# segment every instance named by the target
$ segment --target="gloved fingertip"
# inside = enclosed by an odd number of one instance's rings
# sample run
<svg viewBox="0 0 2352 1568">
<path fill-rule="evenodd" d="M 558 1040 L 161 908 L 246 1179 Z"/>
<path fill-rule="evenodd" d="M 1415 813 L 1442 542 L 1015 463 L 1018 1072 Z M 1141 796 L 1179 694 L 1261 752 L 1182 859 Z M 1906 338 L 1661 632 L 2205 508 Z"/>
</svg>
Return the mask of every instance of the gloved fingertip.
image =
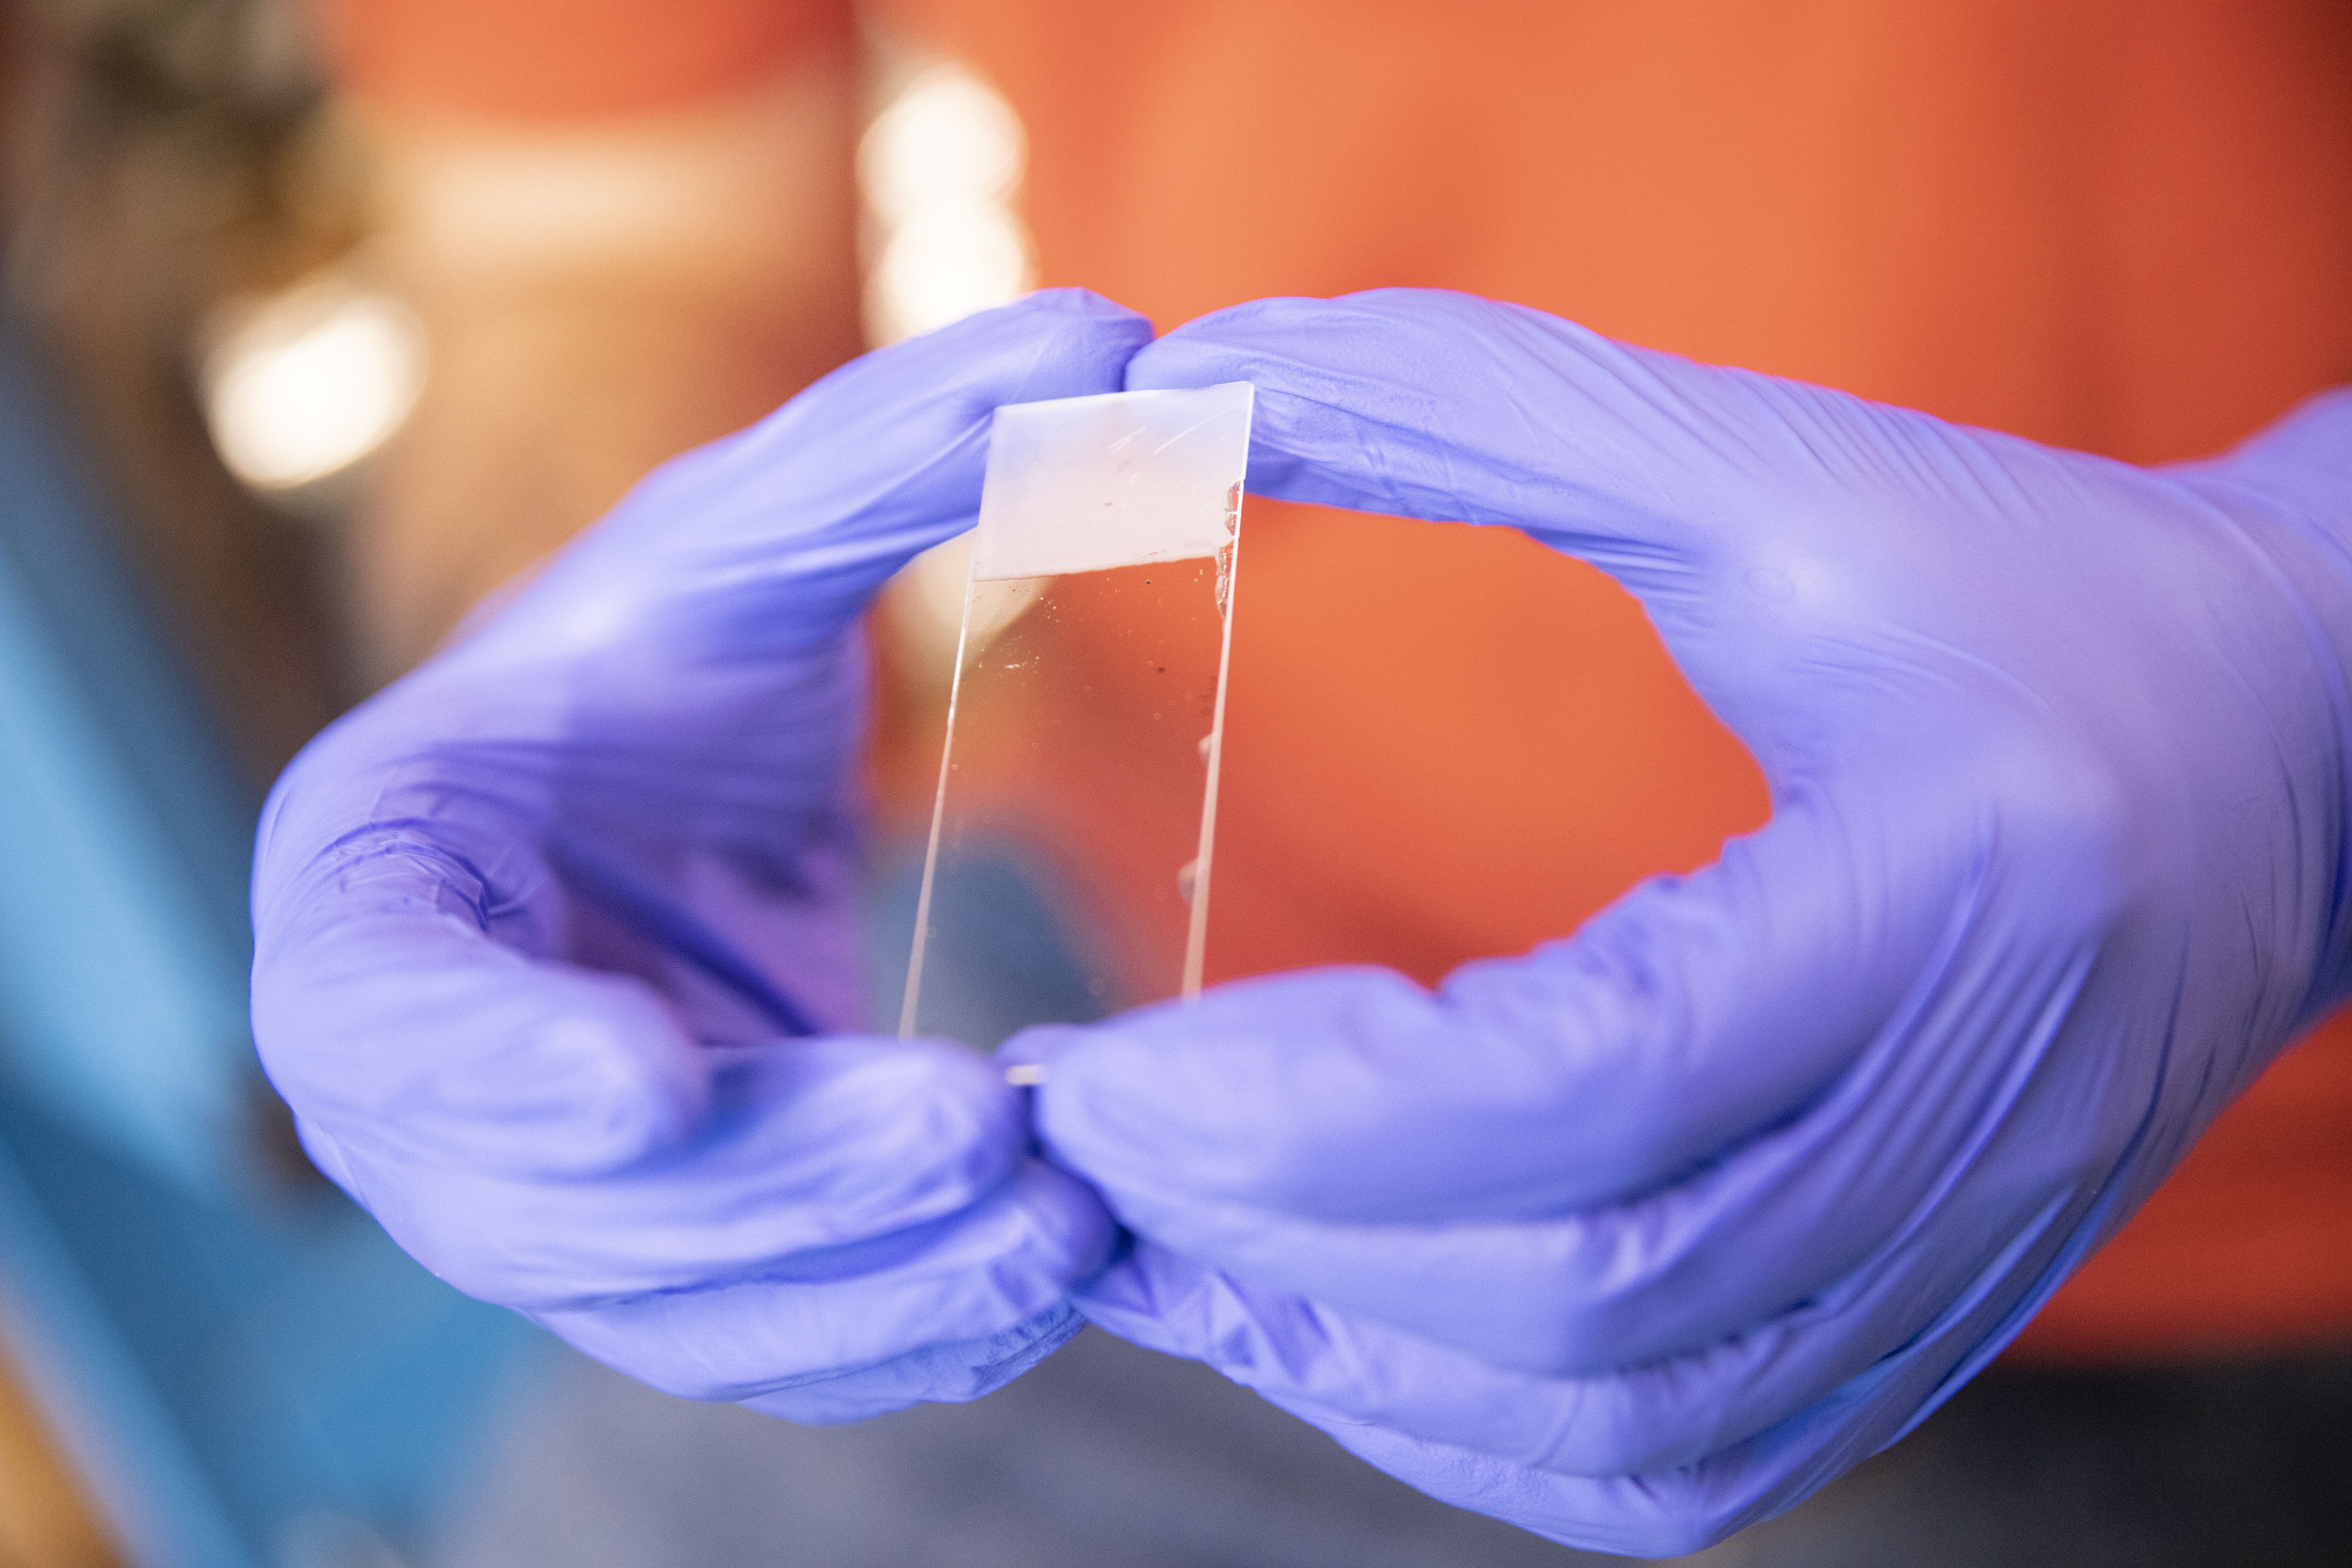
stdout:
<svg viewBox="0 0 2352 1568">
<path fill-rule="evenodd" d="M 1033 1237 L 1027 1250 L 1039 1258 L 1054 1259 L 1049 1273 L 1065 1288 L 1100 1275 L 1111 1262 L 1120 1243 L 1120 1231 L 1098 1193 L 1069 1172 L 1040 1160 L 1029 1160 L 1017 1180 L 1016 1195 Z"/>
<path fill-rule="evenodd" d="M 1135 1118 L 1129 1115 L 1133 1097 L 1121 1089 L 1125 1075 L 1112 1057 L 1123 1054 L 1117 1040 L 1090 1037 L 1082 1029 L 1025 1032 L 999 1051 L 1010 1083 L 1015 1071 L 1030 1083 L 1029 1114 L 1040 1144 L 1060 1165 L 1088 1175 L 1116 1167 L 1118 1151 L 1131 1148 L 1125 1135 Z"/>
<path fill-rule="evenodd" d="M 1128 389 L 1198 387 L 1240 379 L 1260 379 L 1252 372 L 1286 364 L 1300 367 L 1332 356 L 1365 330 L 1410 329 L 1422 320 L 1459 308 L 1491 308 L 1490 302 L 1444 291 L 1391 288 L 1330 298 L 1278 295 L 1248 301 L 1205 313 L 1171 329 L 1139 351 L 1128 364 Z M 1310 352 L 1295 352 L 1303 342 Z"/>
<path fill-rule="evenodd" d="M 952 1042 L 929 1040 L 878 1041 L 860 1037 L 841 1037 L 824 1041 L 826 1048 L 861 1053 L 856 1059 L 827 1069 L 822 1082 L 797 1092 L 813 1103 L 819 1098 L 838 1115 L 868 1124 L 869 1135 L 882 1135 L 884 1128 L 896 1123 L 905 1137 L 934 1142 L 994 1137 L 1020 1119 L 1019 1102 L 980 1053 Z M 804 1055 L 811 1042 L 795 1042 Z"/>
<path fill-rule="evenodd" d="M 1031 1147 L 1023 1097 L 983 1053 L 952 1042 L 838 1036 L 777 1042 L 742 1053 L 721 1069 L 719 1127 L 723 1136 L 745 1138 L 736 1158 L 764 1162 L 779 1175 L 788 1167 L 808 1172 L 803 1197 L 836 1217 L 845 1237 L 924 1223 L 980 1199 L 1014 1176 Z"/>
<path fill-rule="evenodd" d="M 1278 298 L 1257 300 L 1214 311 L 1181 325 L 1141 347 L 1127 363 L 1124 384 L 1127 390 L 1186 389 L 1253 378 L 1249 372 L 1257 360 L 1260 330 L 1289 319 L 1294 308 L 1321 302 Z"/>
<path fill-rule="evenodd" d="M 1364 1038 L 1418 1037 L 1432 1008 L 1427 991 L 1392 971 L 1344 966 L 1259 978 L 1222 986 L 1194 1004 L 1154 1006 L 1098 1025 L 1056 1026 L 1019 1035 L 1004 1048 L 1009 1058 L 1043 1067 L 1032 1112 L 1041 1143 L 1053 1158 L 1110 1191 L 1171 1198 L 1178 1195 L 1258 1197 L 1291 1185 L 1300 1163 L 1313 1161 L 1327 1117 L 1340 1116 L 1352 1126 L 1364 1108 L 1349 1091 L 1365 1076 L 1357 1062 Z"/>
<path fill-rule="evenodd" d="M 477 1054 L 464 1086 L 442 1085 L 438 1096 L 451 1113 L 444 1125 L 475 1129 L 496 1165 L 553 1175 L 586 1175 L 616 1170 L 687 1141 L 708 1117 L 713 1100 L 709 1065 L 657 1001 L 614 985 L 572 1000 L 575 1006 L 520 1025 L 515 1034 Z"/>
<path fill-rule="evenodd" d="M 1106 372 L 1113 388 L 1126 360 L 1153 336 L 1147 317 L 1086 289 L 1061 288 L 1038 292 L 967 317 L 907 343 L 924 345 L 915 351 L 963 360 L 1009 350 L 1043 350 L 1029 374 L 1044 376 L 1051 388 L 1035 393 L 1038 398 L 1074 395 L 1058 385 L 1074 374 L 1087 390 L 1111 389 L 1100 385 Z"/>
<path fill-rule="evenodd" d="M 1022 309 L 1125 324 L 1143 323 L 1148 326 L 1148 319 L 1139 313 L 1092 290 L 1076 286 L 1061 286 L 1034 291 L 1014 303 L 1009 309 Z"/>
<path fill-rule="evenodd" d="M 582 1081 L 589 1095 L 578 1126 L 581 1136 L 579 1151 L 582 1164 L 592 1169 L 615 1169 L 687 1141 L 709 1108 L 709 1078 L 697 1069 L 691 1052 L 652 1053 L 603 1051 L 593 1058 L 607 1069 L 601 1083 Z"/>
</svg>

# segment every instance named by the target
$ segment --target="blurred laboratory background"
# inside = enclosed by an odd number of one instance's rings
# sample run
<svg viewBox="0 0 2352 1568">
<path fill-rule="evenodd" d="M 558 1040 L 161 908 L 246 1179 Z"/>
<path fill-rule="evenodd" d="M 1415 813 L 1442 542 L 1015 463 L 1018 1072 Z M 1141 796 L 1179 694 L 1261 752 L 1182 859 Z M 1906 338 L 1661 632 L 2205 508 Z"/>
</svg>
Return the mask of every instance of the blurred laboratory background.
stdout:
<svg viewBox="0 0 2352 1568">
<path fill-rule="evenodd" d="M 255 1060 L 246 1015 L 246 866 L 262 794 L 308 736 L 415 661 L 666 456 L 747 423 L 852 355 L 1019 295 L 1047 265 L 1174 322 L 1236 298 L 1430 282 L 1577 311 L 1604 330 L 2141 461 L 2202 452 L 2271 417 L 2273 383 L 2197 371 L 2215 399 L 2147 397 L 2148 428 L 2075 419 L 2034 358 L 1971 317 L 1980 269 L 2042 324 L 2042 250 L 1989 246 L 1967 201 L 1926 199 L 1899 140 L 1804 187 L 1846 191 L 1848 231 L 1754 179 L 1788 144 L 1750 135 L 1735 93 L 1708 135 L 1561 135 L 1619 229 L 1509 196 L 1552 144 L 1456 126 L 1517 65 L 1506 42 L 1462 50 L 1444 92 L 1417 93 L 1420 40 L 1451 25 L 1452 6 L 1391 29 L 1359 81 L 1322 58 L 1323 7 L 1291 8 L 1254 63 L 1130 8 L 1171 66 L 1129 164 L 1094 153 L 1124 80 L 1087 78 L 1053 8 L 965 6 L 1002 25 L 998 83 L 906 31 L 835 5 L 707 4 L 701 40 L 588 37 L 572 0 L 505 0 L 551 65 L 542 80 L 467 43 L 475 0 L 0 0 L 0 1568 L 636 1568 L 731 1563 L 1423 1568 L 1597 1561 L 1425 1499 L 1195 1364 L 1147 1355 L 1090 1332 L 997 1396 L 822 1433 L 646 1392 L 430 1277 L 310 1166 Z M 1328 521 L 1252 501 L 1254 538 L 1299 546 L 1253 557 L 1254 602 L 1311 608 L 1283 650 L 1338 649 L 1366 693 L 1363 744 L 1435 756 L 1408 868 L 1454 852 L 1424 831 L 1492 775 L 1545 780 L 1518 810 L 1548 823 L 1614 811 L 1572 896 L 1585 912 L 1659 866 L 1698 864 L 1768 809 L 1748 759 L 1685 689 L 1629 599 L 1527 539 L 1348 520 L 1344 553 Z M 2051 1371 L 1983 1378 L 1919 1433 L 1793 1514 L 1705 1554 L 1711 1564 L 1913 1561 L 1905 1543 L 1943 1537 L 1955 1560 L 2004 1561 L 1999 1513 L 2106 1530 L 2105 1562 L 2304 1562 L 2269 1540 L 2340 1540 L 2352 1364 L 2341 1352 L 2342 1261 L 2317 1260 L 2312 1322 L 2206 1364 L 2207 1341 L 2142 1334 L 2180 1370 L 2095 1355 L 2106 1318 L 2058 1323 Z M 876 613 L 874 992 L 895 1005 L 966 569 L 950 544 L 899 576 Z M 926 972 L 977 1043 L 1090 1006 L 1032 875 L 1012 862 L 972 869 L 991 918 Z M 1438 866 L 1439 901 L 1360 922 L 1344 882 L 1262 967 L 1369 956 L 1424 974 L 1571 927 L 1535 898 L 1486 921 L 1478 872 Z M 1397 695 L 1482 690 L 1489 647 L 1592 674 L 1551 706 L 1455 705 L 1518 752 L 1390 739 Z M 2342 1169 L 2343 1040 L 2272 1075 L 2303 1141 L 2209 1139 L 2231 1170 Z M 1967 28 L 1924 33 L 1903 58 L 2073 59 L 2096 29 L 2026 26 L 2040 8 L 1982 8 Z M 1950 265 L 1910 289 L 1931 352 L 1832 308 L 1910 256 Z M 2034 142 L 1960 128 L 1953 169 L 2020 169 L 2037 233 L 2068 230 Z M 2184 241 L 2177 294 L 2131 295 L 2224 368 L 2239 359 Z M 2127 1256 L 2099 1300 L 2166 1300 L 2195 1251 Z M 1729 30 L 1669 117 L 1788 41 Z M 2236 98 L 2183 119 L 2185 75 L 2140 94 L 2149 125 L 2237 125 Z M 1226 180 L 1288 156 L 1345 175 L 1310 204 L 1288 179 Z M 2166 1223 L 2201 1243 L 2246 1211 L 2185 1203 Z M 2147 1477 L 2200 1477 L 2192 1540 Z M 1235 825 L 1227 811 L 1219 907 L 1245 909 Z M 1804 1518 L 1861 1521 L 1834 1560 L 1798 1532 Z M 1511 871 L 1524 857 L 1500 827 L 1462 864 Z M 1430 222 L 1390 223 L 1394 188 L 1441 196 Z M 2249 1292 L 2225 1261 L 2192 1282 L 2218 1300 Z M 2052 364 L 2074 366 L 2080 321 L 2058 312 Z M 1715 182 L 1688 201 L 1648 198 L 1693 167 Z M 1519 99 L 1550 114 L 1559 85 L 1522 71 Z M 1505 613 L 1479 597 L 1498 577 L 1518 585 Z M 1461 165 L 1469 145 L 1496 161 L 1483 186 Z M 1845 52 L 1858 103 L 1879 79 Z"/>
<path fill-rule="evenodd" d="M 483 1462 L 484 1444 L 551 1353 L 519 1319 L 457 1296 L 408 1260 L 309 1164 L 254 1061 L 246 1016 L 245 864 L 261 792 L 308 736 L 438 638 L 466 605 L 589 518 L 652 461 L 748 420 L 842 356 L 1012 296 L 1029 283 L 1029 246 L 1009 203 L 1022 173 L 1021 129 L 1000 98 L 971 74 L 881 38 L 863 40 L 850 84 L 741 110 L 801 124 L 795 148 L 850 136 L 831 173 L 731 164 L 712 147 L 759 148 L 742 126 L 663 125 L 575 163 L 523 141 L 467 154 L 364 125 L 323 91 L 315 16 L 294 0 L 12 0 L 0 20 L 0 1564 L 387 1565 L 420 1560 Z M 712 386 L 663 313 L 676 293 L 738 288 L 783 253 L 810 277 L 797 316 L 728 324 L 777 338 L 766 381 Z M 575 352 L 628 368 L 640 406 L 519 407 L 500 390 L 497 356 L 530 356 L 549 328 L 533 303 L 570 289 L 609 304 L 610 333 Z M 412 539 L 478 496 L 485 476 L 465 467 L 485 421 L 520 421 L 498 447 L 607 454 L 504 480 L 540 518 L 459 567 Z M 798 210 L 830 217 L 792 233 L 707 242 L 667 175 L 691 165 L 703 182 L 816 182 Z M 935 649 L 962 581 L 951 558 L 909 575 L 887 619 L 910 649 Z M 361 520 L 373 463 L 405 440 L 422 451 L 389 542 Z M 426 325 L 437 311 L 481 327 L 446 336 L 486 356 L 438 402 Z"/>
</svg>

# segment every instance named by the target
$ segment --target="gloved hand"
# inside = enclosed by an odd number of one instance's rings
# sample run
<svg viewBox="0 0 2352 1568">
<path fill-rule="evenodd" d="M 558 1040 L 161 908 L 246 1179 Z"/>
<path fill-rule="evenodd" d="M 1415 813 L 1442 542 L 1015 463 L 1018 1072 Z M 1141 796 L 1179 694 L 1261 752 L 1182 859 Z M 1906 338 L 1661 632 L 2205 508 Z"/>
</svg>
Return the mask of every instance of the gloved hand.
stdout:
<svg viewBox="0 0 2352 1568">
<path fill-rule="evenodd" d="M 1140 1242 L 1082 1301 L 1090 1317 L 1136 1341 L 1209 1362 L 1431 1495 L 1578 1545 L 1649 1556 L 1690 1551 L 1783 1509 L 1903 1433 L 1992 1357 L 2077 1264 L 2126 1219 L 2271 1056 L 2346 991 L 2347 642 L 2352 641 L 2352 393 L 2324 397 L 2223 461 L 2148 471 L 1791 383 L 1629 348 L 1535 311 L 1448 293 L 1388 292 L 1241 306 L 1177 329 L 1133 359 L 1129 388 L 1256 383 L 1252 492 L 1415 517 L 1516 526 L 1607 571 L 1639 597 L 1683 672 L 1757 756 L 1773 788 L 1773 818 L 1699 874 L 1646 882 L 1565 941 L 1458 971 L 1433 994 L 1387 972 L 1330 969 L 1241 984 L 1098 1026 L 1017 1036 L 1009 1056 L 1046 1064 L 1037 1112 L 1048 1153 L 1098 1185 Z"/>
<path fill-rule="evenodd" d="M 256 1037 L 315 1161 L 428 1267 L 469 1294 L 519 1308 L 591 1354 L 660 1388 L 807 1420 L 850 1419 L 919 1401 L 971 1399 L 1016 1374 L 1075 1331 L 1067 1287 L 1102 1266 L 1113 1227 L 1083 1185 L 1030 1157 L 1021 1101 L 977 1052 L 841 1033 L 861 1015 L 853 874 L 866 657 L 859 614 L 891 571 L 976 516 L 991 412 L 997 404 L 1112 390 L 1148 324 L 1090 295 L 1044 294 L 866 356 L 818 383 L 758 426 L 669 463 L 449 649 L 327 731 L 291 766 L 265 809 L 254 881 Z"/>
</svg>

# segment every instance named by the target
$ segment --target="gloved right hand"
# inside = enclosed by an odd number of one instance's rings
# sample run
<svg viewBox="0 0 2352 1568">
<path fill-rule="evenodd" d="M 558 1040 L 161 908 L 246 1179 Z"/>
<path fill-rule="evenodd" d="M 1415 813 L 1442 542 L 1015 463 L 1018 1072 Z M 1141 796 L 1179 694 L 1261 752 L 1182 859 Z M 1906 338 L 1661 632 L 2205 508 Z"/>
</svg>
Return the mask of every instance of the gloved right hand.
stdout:
<svg viewBox="0 0 2352 1568">
<path fill-rule="evenodd" d="M 818 383 L 758 426 L 668 464 L 443 653 L 328 730 L 287 769 L 265 810 L 254 874 L 254 1024 L 265 1065 L 317 1163 L 428 1268 L 469 1294 L 519 1308 L 597 1359 L 665 1390 L 819 1422 L 988 1392 L 1048 1353 L 1078 1326 L 1065 1291 L 1103 1263 L 1114 1230 L 1087 1188 L 1030 1156 L 1021 1103 L 981 1056 L 956 1045 L 835 1034 L 858 1015 L 853 857 L 865 666 L 859 614 L 898 565 L 972 523 L 995 404 L 1114 390 L 1149 325 L 1075 291 L 1041 295 L 865 357 Z"/>
<path fill-rule="evenodd" d="M 1081 1298 L 1105 1328 L 1225 1370 L 1412 1485 L 1575 1545 L 1678 1555 L 1783 1510 L 1909 1430 L 1994 1355 L 2293 1037 L 2352 996 L 2352 392 L 2325 396 L 2222 460 L 2145 470 L 1804 386 L 1628 347 L 1541 312 L 1454 293 L 1404 290 L 1240 306 L 1178 327 L 1130 363 L 1131 388 L 1254 383 L 1251 489 L 1285 499 L 1518 529 L 1606 569 L 1637 596 L 1694 688 L 1753 751 L 1773 787 L 1773 819 L 1699 873 L 1645 883 L 1559 942 L 1463 967 L 1432 992 L 1384 971 L 1329 968 L 1222 987 L 1198 1001 L 1017 1037 L 1007 1053 L 1045 1069 L 1036 1117 L 1046 1149 L 1096 1185 L 1141 1243 Z M 1503 667 L 1496 683 L 1543 682 L 1546 670 Z"/>
</svg>

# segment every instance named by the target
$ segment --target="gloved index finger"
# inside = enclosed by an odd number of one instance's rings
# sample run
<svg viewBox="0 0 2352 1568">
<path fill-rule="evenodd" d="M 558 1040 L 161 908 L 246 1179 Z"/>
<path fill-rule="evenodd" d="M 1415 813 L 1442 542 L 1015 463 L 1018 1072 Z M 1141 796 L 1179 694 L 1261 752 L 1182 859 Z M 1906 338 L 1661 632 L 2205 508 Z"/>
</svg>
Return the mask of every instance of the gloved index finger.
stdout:
<svg viewBox="0 0 2352 1568">
<path fill-rule="evenodd" d="M 535 655 L 604 639 L 646 602 L 684 606 L 701 627 L 782 645 L 819 641 L 845 626 L 884 578 L 915 554 L 969 526 L 977 515 L 991 417 L 998 404 L 1117 390 L 1126 359 L 1151 334 L 1144 318 L 1082 290 L 1043 293 L 860 357 L 814 384 L 762 421 L 658 468 L 503 609 L 467 649 L 519 649 Z"/>
<path fill-rule="evenodd" d="M 1516 526 L 1535 533 L 1636 586 L 1707 561 L 1726 531 L 1727 507 L 1767 508 L 1800 496 L 1814 478 L 1828 480 L 1849 443 L 1837 434 L 1844 421 L 1908 417 L 1838 393 L 1632 347 L 1541 311 L 1443 291 L 1384 290 L 1335 299 L 1266 299 L 1219 311 L 1176 328 L 1138 353 L 1126 368 L 1129 388 L 1188 387 L 1248 379 L 1259 388 L 1248 483 L 1253 494 L 1424 519 Z"/>
</svg>

